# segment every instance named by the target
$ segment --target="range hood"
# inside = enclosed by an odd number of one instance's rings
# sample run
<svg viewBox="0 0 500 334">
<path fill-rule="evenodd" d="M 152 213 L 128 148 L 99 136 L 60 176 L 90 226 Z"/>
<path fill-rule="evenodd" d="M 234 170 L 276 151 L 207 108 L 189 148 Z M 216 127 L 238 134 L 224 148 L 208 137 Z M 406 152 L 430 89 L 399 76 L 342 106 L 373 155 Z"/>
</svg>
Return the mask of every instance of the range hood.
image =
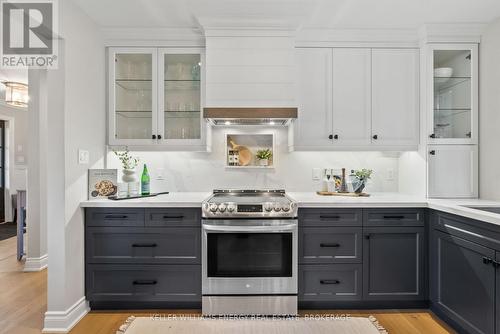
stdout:
<svg viewBox="0 0 500 334">
<path fill-rule="evenodd" d="M 287 126 L 290 122 L 292 120 L 297 118 L 297 108 L 293 107 L 274 107 L 270 108 L 256 107 L 206 107 L 203 112 L 203 117 L 214 125 L 219 126 L 244 125 L 256 125 Z"/>
</svg>

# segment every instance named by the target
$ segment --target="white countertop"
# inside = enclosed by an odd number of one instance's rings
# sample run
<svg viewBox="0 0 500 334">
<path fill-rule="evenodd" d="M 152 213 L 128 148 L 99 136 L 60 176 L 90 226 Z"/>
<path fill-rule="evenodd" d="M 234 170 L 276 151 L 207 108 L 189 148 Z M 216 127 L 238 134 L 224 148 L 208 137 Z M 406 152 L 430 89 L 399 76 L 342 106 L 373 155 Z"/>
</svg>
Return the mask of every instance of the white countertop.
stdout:
<svg viewBox="0 0 500 334">
<path fill-rule="evenodd" d="M 465 207 L 470 206 L 486 207 L 489 206 L 500 206 L 500 202 L 477 199 L 430 199 L 402 194 L 396 193 L 374 193 L 369 197 L 320 196 L 313 192 L 289 192 L 288 195 L 293 199 L 298 202 L 299 207 L 306 208 L 345 208 L 356 207 L 371 208 L 394 207 L 416 207 L 429 208 L 453 214 L 494 224 L 500 226 L 500 214 L 497 214 Z M 153 208 L 158 207 L 201 207 L 202 202 L 212 194 L 209 192 L 173 192 L 169 194 L 146 198 L 116 201 L 104 199 L 100 200 L 89 200 L 81 203 L 81 207 L 149 207 Z"/>
</svg>

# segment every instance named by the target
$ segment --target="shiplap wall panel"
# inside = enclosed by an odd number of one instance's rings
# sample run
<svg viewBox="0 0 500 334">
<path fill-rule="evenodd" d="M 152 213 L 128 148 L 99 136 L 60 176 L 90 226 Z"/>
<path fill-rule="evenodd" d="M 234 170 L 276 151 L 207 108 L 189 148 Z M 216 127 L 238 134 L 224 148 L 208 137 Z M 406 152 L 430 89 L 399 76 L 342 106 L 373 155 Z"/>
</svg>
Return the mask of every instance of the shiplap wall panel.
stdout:
<svg viewBox="0 0 500 334">
<path fill-rule="evenodd" d="M 225 106 L 253 107 L 264 106 L 268 107 L 279 106 L 295 106 L 295 83 L 296 65 L 294 43 L 290 37 L 207 37 L 206 50 L 206 105 L 210 107 Z"/>
</svg>

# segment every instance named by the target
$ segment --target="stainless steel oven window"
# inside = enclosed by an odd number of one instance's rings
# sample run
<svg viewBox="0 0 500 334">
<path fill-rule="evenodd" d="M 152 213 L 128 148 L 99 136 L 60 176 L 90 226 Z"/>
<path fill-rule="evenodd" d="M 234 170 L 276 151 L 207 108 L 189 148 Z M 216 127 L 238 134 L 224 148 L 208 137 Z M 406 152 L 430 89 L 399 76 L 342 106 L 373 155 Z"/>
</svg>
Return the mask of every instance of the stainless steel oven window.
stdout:
<svg viewBox="0 0 500 334">
<path fill-rule="evenodd" d="M 291 232 L 284 232 L 280 233 L 209 233 L 207 236 L 207 277 L 292 277 L 293 237 Z"/>
</svg>

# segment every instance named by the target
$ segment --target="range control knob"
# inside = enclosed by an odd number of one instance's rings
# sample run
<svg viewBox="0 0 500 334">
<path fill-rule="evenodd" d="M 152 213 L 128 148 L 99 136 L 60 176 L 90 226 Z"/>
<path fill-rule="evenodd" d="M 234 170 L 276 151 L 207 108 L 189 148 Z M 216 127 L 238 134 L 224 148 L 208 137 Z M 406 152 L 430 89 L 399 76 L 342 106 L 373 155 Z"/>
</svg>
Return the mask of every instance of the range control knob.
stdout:
<svg viewBox="0 0 500 334">
<path fill-rule="evenodd" d="M 283 212 L 287 212 L 290 211 L 290 206 L 287 204 L 283 204 L 282 208 Z"/>
<path fill-rule="evenodd" d="M 230 212 L 234 212 L 236 209 L 236 205 L 232 203 L 228 203 L 230 204 L 227 204 L 227 211 Z"/>
<path fill-rule="evenodd" d="M 278 212 L 281 211 L 282 208 L 280 204 L 279 203 L 275 203 L 274 206 L 274 211 Z"/>
<path fill-rule="evenodd" d="M 216 212 L 218 208 L 217 204 L 213 203 L 212 202 L 209 206 L 209 210 L 214 213 Z"/>
<path fill-rule="evenodd" d="M 272 211 L 274 206 L 273 203 L 264 203 L 264 207 L 263 205 L 265 211 L 268 212 Z"/>
<path fill-rule="evenodd" d="M 225 212 L 227 207 L 226 204 L 223 203 L 219 205 L 218 208 L 220 212 Z"/>
</svg>

